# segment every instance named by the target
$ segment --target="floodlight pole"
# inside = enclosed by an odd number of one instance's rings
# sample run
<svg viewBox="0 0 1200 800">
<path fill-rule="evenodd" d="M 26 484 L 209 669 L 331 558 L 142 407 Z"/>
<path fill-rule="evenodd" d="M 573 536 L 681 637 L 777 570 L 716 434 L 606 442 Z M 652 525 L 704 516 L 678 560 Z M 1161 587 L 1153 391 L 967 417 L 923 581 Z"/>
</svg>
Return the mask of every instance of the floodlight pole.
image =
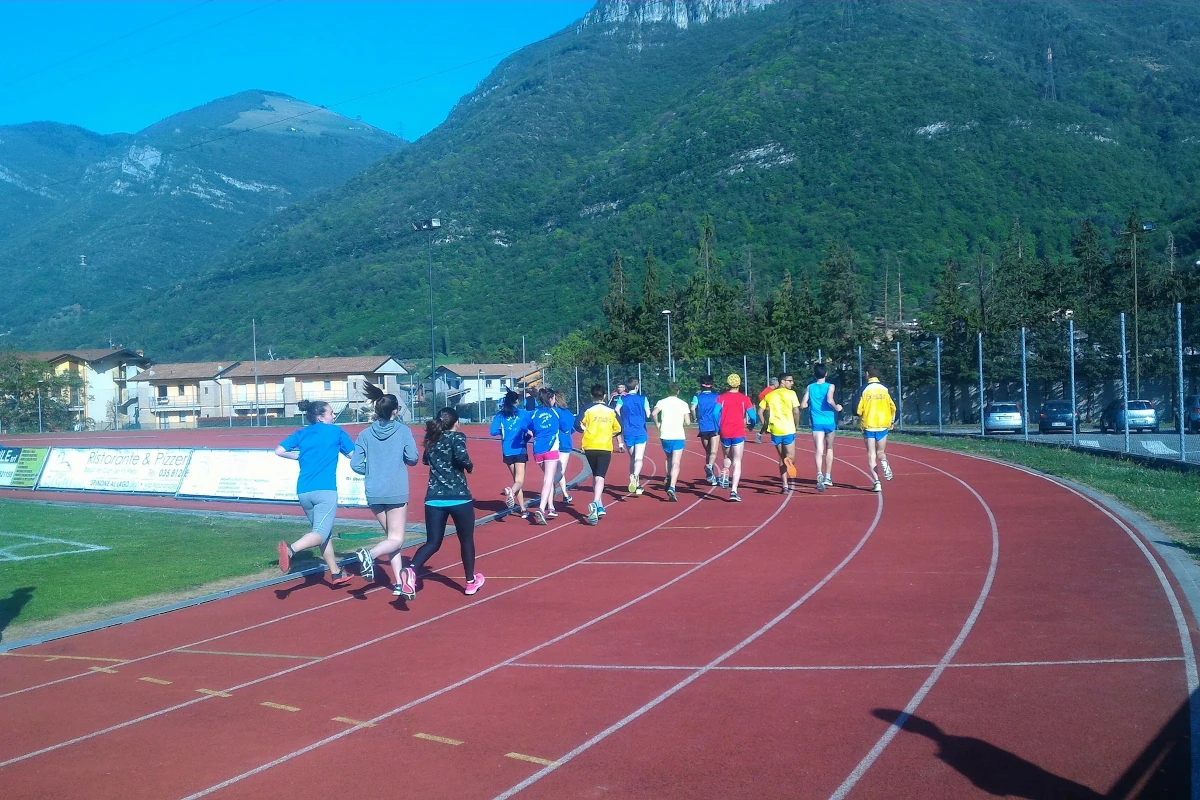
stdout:
<svg viewBox="0 0 1200 800">
<path fill-rule="evenodd" d="M 426 231 L 429 293 L 431 340 L 431 418 L 436 417 L 437 413 L 436 402 L 436 348 L 434 302 L 432 252 L 431 245 L 433 232 L 441 227 L 440 218 L 421 220 L 411 223 L 414 231 Z"/>
</svg>

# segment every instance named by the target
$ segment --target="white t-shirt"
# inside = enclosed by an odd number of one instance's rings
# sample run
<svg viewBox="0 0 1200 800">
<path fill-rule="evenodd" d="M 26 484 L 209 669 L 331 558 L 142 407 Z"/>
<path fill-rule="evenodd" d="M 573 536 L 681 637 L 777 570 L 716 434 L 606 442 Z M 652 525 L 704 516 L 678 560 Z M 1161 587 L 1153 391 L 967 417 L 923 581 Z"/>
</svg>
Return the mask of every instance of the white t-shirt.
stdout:
<svg viewBox="0 0 1200 800">
<path fill-rule="evenodd" d="M 676 396 L 669 396 L 658 401 L 654 408 L 655 412 L 661 412 L 660 438 L 664 440 L 682 440 L 686 438 L 684 431 L 684 419 L 691 412 L 688 403 Z"/>
</svg>

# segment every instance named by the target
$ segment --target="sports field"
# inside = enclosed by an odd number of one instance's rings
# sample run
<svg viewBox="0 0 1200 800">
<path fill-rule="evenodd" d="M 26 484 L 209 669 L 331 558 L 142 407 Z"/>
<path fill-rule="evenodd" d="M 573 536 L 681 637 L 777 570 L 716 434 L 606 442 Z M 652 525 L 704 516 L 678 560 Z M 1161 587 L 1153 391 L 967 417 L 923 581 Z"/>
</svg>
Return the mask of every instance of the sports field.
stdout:
<svg viewBox="0 0 1200 800">
<path fill-rule="evenodd" d="M 511 519 L 478 529 L 479 565 L 489 582 L 476 597 L 463 597 L 455 547 L 440 551 L 413 602 L 360 582 L 342 589 L 302 580 L 0 655 L 0 786 L 20 797 L 324 797 L 342 792 L 354 776 L 397 777 L 406 793 L 435 797 L 988 797 L 1193 797 L 1196 620 L 1174 559 L 1119 514 L 1080 492 L 1018 468 L 953 453 L 895 444 L 891 459 L 897 475 L 879 495 L 866 490 L 861 443 L 846 436 L 832 489 L 818 496 L 808 480 L 793 494 L 777 493 L 771 452 L 751 444 L 741 505 L 699 480 L 699 456 L 689 448 L 679 504 L 667 503 L 655 479 L 644 497 L 615 497 L 599 527 L 582 526 L 578 512 L 543 529 Z M 652 441 L 648 470 L 661 475 L 661 455 Z"/>
</svg>

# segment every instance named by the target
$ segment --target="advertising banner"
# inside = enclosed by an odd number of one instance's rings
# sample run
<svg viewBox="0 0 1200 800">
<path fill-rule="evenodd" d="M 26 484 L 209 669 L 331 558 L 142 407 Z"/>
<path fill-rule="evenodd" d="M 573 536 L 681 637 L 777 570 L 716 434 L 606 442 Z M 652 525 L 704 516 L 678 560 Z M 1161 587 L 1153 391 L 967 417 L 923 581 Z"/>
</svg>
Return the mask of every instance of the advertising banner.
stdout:
<svg viewBox="0 0 1200 800">
<path fill-rule="evenodd" d="M 199 497 L 296 502 L 297 498 L 295 489 L 300 467 L 296 461 L 282 458 L 267 450 L 195 450 L 179 490 L 180 495 Z M 337 473 L 339 504 L 346 506 L 366 506 L 363 477 L 350 470 L 348 459 L 339 458 Z"/>
<path fill-rule="evenodd" d="M 173 448 L 112 449 L 102 448 L 67 448 L 53 447 L 50 452 L 38 483 L 39 489 L 62 489 L 92 491 L 176 494 L 184 477 L 192 450 Z"/>
<path fill-rule="evenodd" d="M 0 447 L 0 487 L 9 488 L 34 488 L 46 458 L 49 448 L 10 448 Z"/>
</svg>

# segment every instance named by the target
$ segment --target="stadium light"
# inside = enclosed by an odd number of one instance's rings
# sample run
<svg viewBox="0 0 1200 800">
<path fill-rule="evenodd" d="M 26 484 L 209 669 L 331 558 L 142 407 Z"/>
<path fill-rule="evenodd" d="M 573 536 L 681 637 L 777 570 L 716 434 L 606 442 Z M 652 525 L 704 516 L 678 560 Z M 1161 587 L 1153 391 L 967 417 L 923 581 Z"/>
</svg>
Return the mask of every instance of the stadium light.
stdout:
<svg viewBox="0 0 1200 800">
<path fill-rule="evenodd" d="M 437 415 L 436 399 L 436 350 L 433 279 L 431 240 L 434 231 L 441 228 L 441 222 L 439 218 L 435 217 L 430 219 L 420 220 L 411 223 L 413 230 L 417 232 L 426 232 L 430 305 L 431 347 L 431 419 Z"/>
</svg>

